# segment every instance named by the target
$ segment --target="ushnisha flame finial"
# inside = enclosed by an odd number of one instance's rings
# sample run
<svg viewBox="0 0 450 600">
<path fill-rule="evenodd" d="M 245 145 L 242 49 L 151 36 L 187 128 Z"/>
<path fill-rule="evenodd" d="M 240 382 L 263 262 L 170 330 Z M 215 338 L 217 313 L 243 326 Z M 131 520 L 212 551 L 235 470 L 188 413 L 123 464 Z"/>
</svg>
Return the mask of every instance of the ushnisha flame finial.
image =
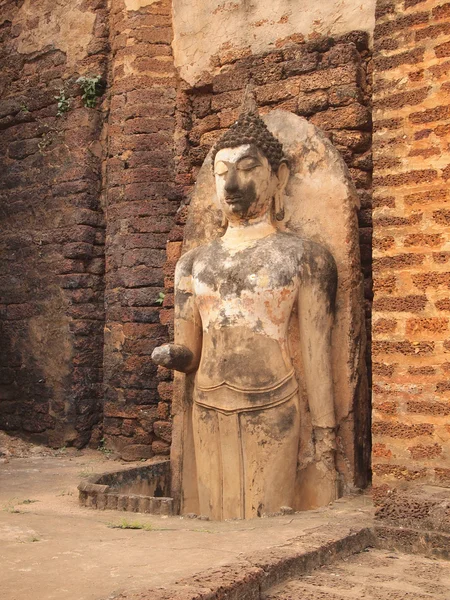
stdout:
<svg viewBox="0 0 450 600">
<path fill-rule="evenodd" d="M 214 147 L 212 155 L 212 161 L 214 164 L 214 159 L 218 151 L 225 148 L 232 148 L 246 144 L 255 145 L 265 155 L 269 162 L 273 171 L 277 171 L 280 164 L 285 159 L 282 145 L 269 130 L 259 115 L 258 109 L 254 92 L 254 85 L 251 80 L 246 87 L 241 107 L 241 112 L 238 119 L 218 141 Z"/>
<path fill-rule="evenodd" d="M 245 87 L 243 99 L 241 103 L 240 112 L 241 115 L 246 114 L 253 114 L 258 115 L 258 108 L 256 100 L 255 91 L 255 87 L 254 83 L 251 78 Z"/>
</svg>

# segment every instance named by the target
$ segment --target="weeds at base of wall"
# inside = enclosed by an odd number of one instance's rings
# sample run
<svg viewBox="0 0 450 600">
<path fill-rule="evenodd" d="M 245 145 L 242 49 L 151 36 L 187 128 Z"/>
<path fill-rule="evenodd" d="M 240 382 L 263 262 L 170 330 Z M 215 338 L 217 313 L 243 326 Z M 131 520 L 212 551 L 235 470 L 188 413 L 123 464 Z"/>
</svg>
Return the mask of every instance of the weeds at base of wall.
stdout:
<svg viewBox="0 0 450 600">
<path fill-rule="evenodd" d="M 100 441 L 97 449 L 101 452 L 107 457 L 114 452 L 113 451 L 113 450 L 106 447 L 106 439 L 104 438 L 103 437 Z"/>
</svg>

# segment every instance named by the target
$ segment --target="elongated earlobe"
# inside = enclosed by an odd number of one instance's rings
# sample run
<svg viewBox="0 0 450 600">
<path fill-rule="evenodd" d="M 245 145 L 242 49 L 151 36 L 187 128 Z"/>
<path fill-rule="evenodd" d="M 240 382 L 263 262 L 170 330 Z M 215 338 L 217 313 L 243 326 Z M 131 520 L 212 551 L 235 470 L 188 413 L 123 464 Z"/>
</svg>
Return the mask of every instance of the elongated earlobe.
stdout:
<svg viewBox="0 0 450 600">
<path fill-rule="evenodd" d="M 275 211 L 275 217 L 277 221 L 283 221 L 285 215 L 283 199 L 283 194 L 281 190 L 277 189 L 275 193 L 274 201 Z"/>
<path fill-rule="evenodd" d="M 288 181 L 289 177 L 289 170 L 288 166 L 284 160 L 280 165 L 278 169 L 277 175 L 278 179 L 278 186 L 275 192 L 274 201 L 275 215 L 276 221 L 281 221 L 285 218 L 284 201 L 284 191 Z"/>
</svg>

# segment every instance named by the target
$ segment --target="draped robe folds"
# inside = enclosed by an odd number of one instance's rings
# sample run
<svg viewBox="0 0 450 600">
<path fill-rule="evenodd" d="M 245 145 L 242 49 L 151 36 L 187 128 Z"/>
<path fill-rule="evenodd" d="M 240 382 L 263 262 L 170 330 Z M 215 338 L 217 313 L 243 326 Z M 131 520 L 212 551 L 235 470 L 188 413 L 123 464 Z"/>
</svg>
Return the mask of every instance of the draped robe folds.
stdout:
<svg viewBox="0 0 450 600">
<path fill-rule="evenodd" d="M 331 312 L 331 303 L 326 297 L 332 293 L 334 262 L 325 250 L 314 244 L 302 242 L 297 236 L 286 233 L 276 232 L 241 249 L 229 249 L 219 239 L 184 256 L 177 267 L 176 284 L 176 342 L 186 345 L 193 342 L 185 336 L 201 339 L 201 360 L 196 374 L 193 398 L 192 420 L 199 506 L 201 514 L 215 519 L 248 518 L 279 512 L 283 506 L 291 506 L 294 499 L 300 423 L 298 400 L 298 384 L 291 359 L 287 338 L 290 317 L 301 296 L 300 288 L 310 287 L 323 296 L 323 303 L 318 302 L 323 313 Z M 333 427 L 333 408 L 324 404 L 318 425 Z M 319 328 L 323 333 L 329 325 L 317 313 Z M 312 325 L 303 332 L 312 341 L 316 340 Z M 315 266 L 315 274 L 311 276 L 311 265 Z"/>
</svg>

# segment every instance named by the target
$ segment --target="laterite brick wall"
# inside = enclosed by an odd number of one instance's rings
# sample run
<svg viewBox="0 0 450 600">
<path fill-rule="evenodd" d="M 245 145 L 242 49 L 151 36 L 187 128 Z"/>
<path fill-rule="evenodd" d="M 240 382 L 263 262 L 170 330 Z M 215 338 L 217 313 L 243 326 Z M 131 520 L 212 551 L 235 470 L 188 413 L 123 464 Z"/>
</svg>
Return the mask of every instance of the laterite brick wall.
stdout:
<svg viewBox="0 0 450 600">
<path fill-rule="evenodd" d="M 0 429 L 26 434 L 36 441 L 58 446 L 73 444 L 80 447 L 89 442 L 92 430 L 101 422 L 102 394 L 104 224 L 100 201 L 102 148 L 100 142 L 103 119 L 101 100 L 96 108 L 84 108 L 76 79 L 81 75 L 105 75 L 108 41 L 106 0 L 81 0 L 55 3 L 49 0 L 27 3 L 8 0 L 2 3 L 0 25 L 0 203 Z M 61 97 L 61 88 L 70 99 L 68 110 L 59 116 L 57 97 Z"/>
<path fill-rule="evenodd" d="M 374 280 L 375 293 L 373 321 L 373 463 L 374 483 L 381 490 L 403 482 L 426 483 L 450 486 L 450 258 L 449 245 L 450 111 L 450 3 L 434 0 L 399 0 L 378 2 L 374 55 Z"/>
<path fill-rule="evenodd" d="M 171 376 L 167 370 L 157 368 L 149 358 L 154 347 L 168 340 L 167 323 L 172 314 L 165 315 L 161 305 L 164 298 L 164 265 L 166 261 L 166 245 L 180 199 L 174 180 L 174 165 L 175 105 L 177 81 L 170 44 L 172 39 L 170 0 L 152 3 L 135 10 L 136 3 L 113 0 L 110 13 L 111 65 L 110 78 L 111 108 L 107 132 L 107 157 L 104 180 L 106 201 L 107 228 L 106 247 L 106 321 L 104 354 L 105 380 L 104 432 L 108 445 L 120 450 L 126 446 L 129 458 L 169 453 L 172 426 L 169 419 L 170 384 L 165 381 Z"/>
</svg>

